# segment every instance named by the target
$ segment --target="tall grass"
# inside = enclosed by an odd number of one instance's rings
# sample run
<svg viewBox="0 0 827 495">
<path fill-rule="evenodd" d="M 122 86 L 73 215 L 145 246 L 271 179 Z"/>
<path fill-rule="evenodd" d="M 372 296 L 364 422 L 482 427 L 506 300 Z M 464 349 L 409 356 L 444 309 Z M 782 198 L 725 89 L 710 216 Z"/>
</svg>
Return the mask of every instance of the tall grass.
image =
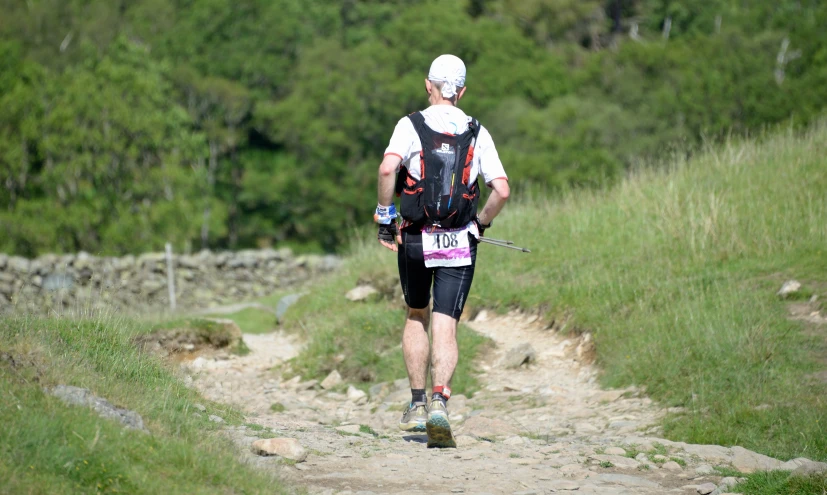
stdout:
<svg viewBox="0 0 827 495">
<path fill-rule="evenodd" d="M 207 414 L 217 414 L 233 424 L 241 421 L 241 415 L 232 409 L 206 401 L 182 383 L 169 368 L 154 357 L 139 352 L 130 339 L 144 327 L 131 321 L 108 317 L 74 319 L 5 317 L 0 320 L 0 449 L 0 493 L 217 493 L 284 493 L 279 483 L 271 477 L 240 463 L 229 440 L 216 433 L 217 426 L 204 415 L 196 416 L 195 403 L 207 404 Z M 141 413 L 150 434 L 127 429 L 110 420 L 101 419 L 90 408 L 66 405 L 45 391 L 58 384 L 85 387 L 116 405 Z"/>
</svg>

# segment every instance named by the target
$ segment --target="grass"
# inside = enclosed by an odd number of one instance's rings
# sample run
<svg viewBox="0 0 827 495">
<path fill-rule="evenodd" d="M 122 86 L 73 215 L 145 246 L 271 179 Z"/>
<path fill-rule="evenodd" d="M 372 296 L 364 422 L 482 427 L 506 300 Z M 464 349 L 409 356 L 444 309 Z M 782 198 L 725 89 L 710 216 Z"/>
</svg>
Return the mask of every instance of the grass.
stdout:
<svg viewBox="0 0 827 495">
<path fill-rule="evenodd" d="M 787 471 L 772 471 L 768 472 L 758 472 L 748 475 L 747 480 L 730 489 L 731 492 L 755 495 L 824 495 L 827 491 L 827 476 L 814 474 L 807 476 L 792 475 Z"/>
<path fill-rule="evenodd" d="M 208 413 L 220 416 L 230 424 L 242 424 L 242 415 L 231 408 L 207 401 L 182 383 L 169 367 L 153 356 L 138 352 L 132 340 L 135 334 L 150 330 L 145 325 L 107 317 L 77 320 L 22 317 L 0 318 L 0 439 L 0 476 L 2 493 L 190 493 L 207 494 L 284 492 L 272 477 L 243 464 L 234 455 L 236 448 L 223 436 L 213 432 L 221 427 L 207 420 Z M 60 384 L 83 387 L 119 406 L 139 412 L 150 433 L 127 430 L 114 421 L 102 419 L 89 408 L 66 405 L 43 390 Z M 207 414 L 194 415 L 196 402 L 207 405 Z"/>
</svg>

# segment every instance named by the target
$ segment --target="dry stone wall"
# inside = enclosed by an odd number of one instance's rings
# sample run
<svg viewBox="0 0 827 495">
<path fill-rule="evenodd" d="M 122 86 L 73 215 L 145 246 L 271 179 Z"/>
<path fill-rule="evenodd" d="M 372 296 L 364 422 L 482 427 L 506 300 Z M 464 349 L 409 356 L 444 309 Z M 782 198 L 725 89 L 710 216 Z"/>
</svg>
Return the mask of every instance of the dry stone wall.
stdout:
<svg viewBox="0 0 827 495">
<path fill-rule="evenodd" d="M 140 311 L 169 308 L 166 258 L 164 253 L 149 253 L 138 256 L 98 257 L 82 252 L 70 255 L 46 255 L 33 259 L 0 254 L 0 312 L 27 312 L 40 313 L 73 311 L 80 312 L 110 308 Z M 268 295 L 278 289 L 299 283 L 316 274 L 334 270 L 341 261 L 335 256 L 295 255 L 288 249 L 264 249 L 232 252 L 202 251 L 194 255 L 172 255 L 176 299 L 178 308 L 205 308 L 229 302 Z"/>
</svg>

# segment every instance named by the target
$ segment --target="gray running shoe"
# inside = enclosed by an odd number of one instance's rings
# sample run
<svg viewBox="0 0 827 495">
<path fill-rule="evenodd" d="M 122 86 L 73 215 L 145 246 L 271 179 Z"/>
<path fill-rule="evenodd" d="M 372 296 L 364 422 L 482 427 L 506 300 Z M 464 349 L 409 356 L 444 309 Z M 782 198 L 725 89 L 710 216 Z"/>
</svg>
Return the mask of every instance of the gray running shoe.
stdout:
<svg viewBox="0 0 827 495">
<path fill-rule="evenodd" d="M 428 410 L 427 403 L 423 402 L 412 402 L 404 413 L 399 424 L 399 428 L 404 431 L 413 432 L 426 432 L 426 423 L 428 419 Z"/>
<path fill-rule="evenodd" d="M 456 448 L 456 443 L 452 433 L 448 418 L 448 412 L 445 404 L 439 400 L 434 400 L 431 403 L 428 413 L 428 417 L 426 427 L 428 438 L 427 446 L 430 448 Z"/>
</svg>

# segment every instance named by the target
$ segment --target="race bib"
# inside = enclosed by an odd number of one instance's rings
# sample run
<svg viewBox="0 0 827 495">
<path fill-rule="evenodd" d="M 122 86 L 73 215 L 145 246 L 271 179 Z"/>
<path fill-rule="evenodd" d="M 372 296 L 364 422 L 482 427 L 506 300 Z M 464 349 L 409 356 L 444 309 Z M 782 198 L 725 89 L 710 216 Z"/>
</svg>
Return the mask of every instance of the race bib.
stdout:
<svg viewBox="0 0 827 495">
<path fill-rule="evenodd" d="M 436 267 L 452 267 L 467 266 L 472 264 L 469 239 L 469 227 L 464 227 L 453 229 L 438 229 L 429 230 L 425 229 L 421 232 L 425 266 L 429 268 Z"/>
</svg>

